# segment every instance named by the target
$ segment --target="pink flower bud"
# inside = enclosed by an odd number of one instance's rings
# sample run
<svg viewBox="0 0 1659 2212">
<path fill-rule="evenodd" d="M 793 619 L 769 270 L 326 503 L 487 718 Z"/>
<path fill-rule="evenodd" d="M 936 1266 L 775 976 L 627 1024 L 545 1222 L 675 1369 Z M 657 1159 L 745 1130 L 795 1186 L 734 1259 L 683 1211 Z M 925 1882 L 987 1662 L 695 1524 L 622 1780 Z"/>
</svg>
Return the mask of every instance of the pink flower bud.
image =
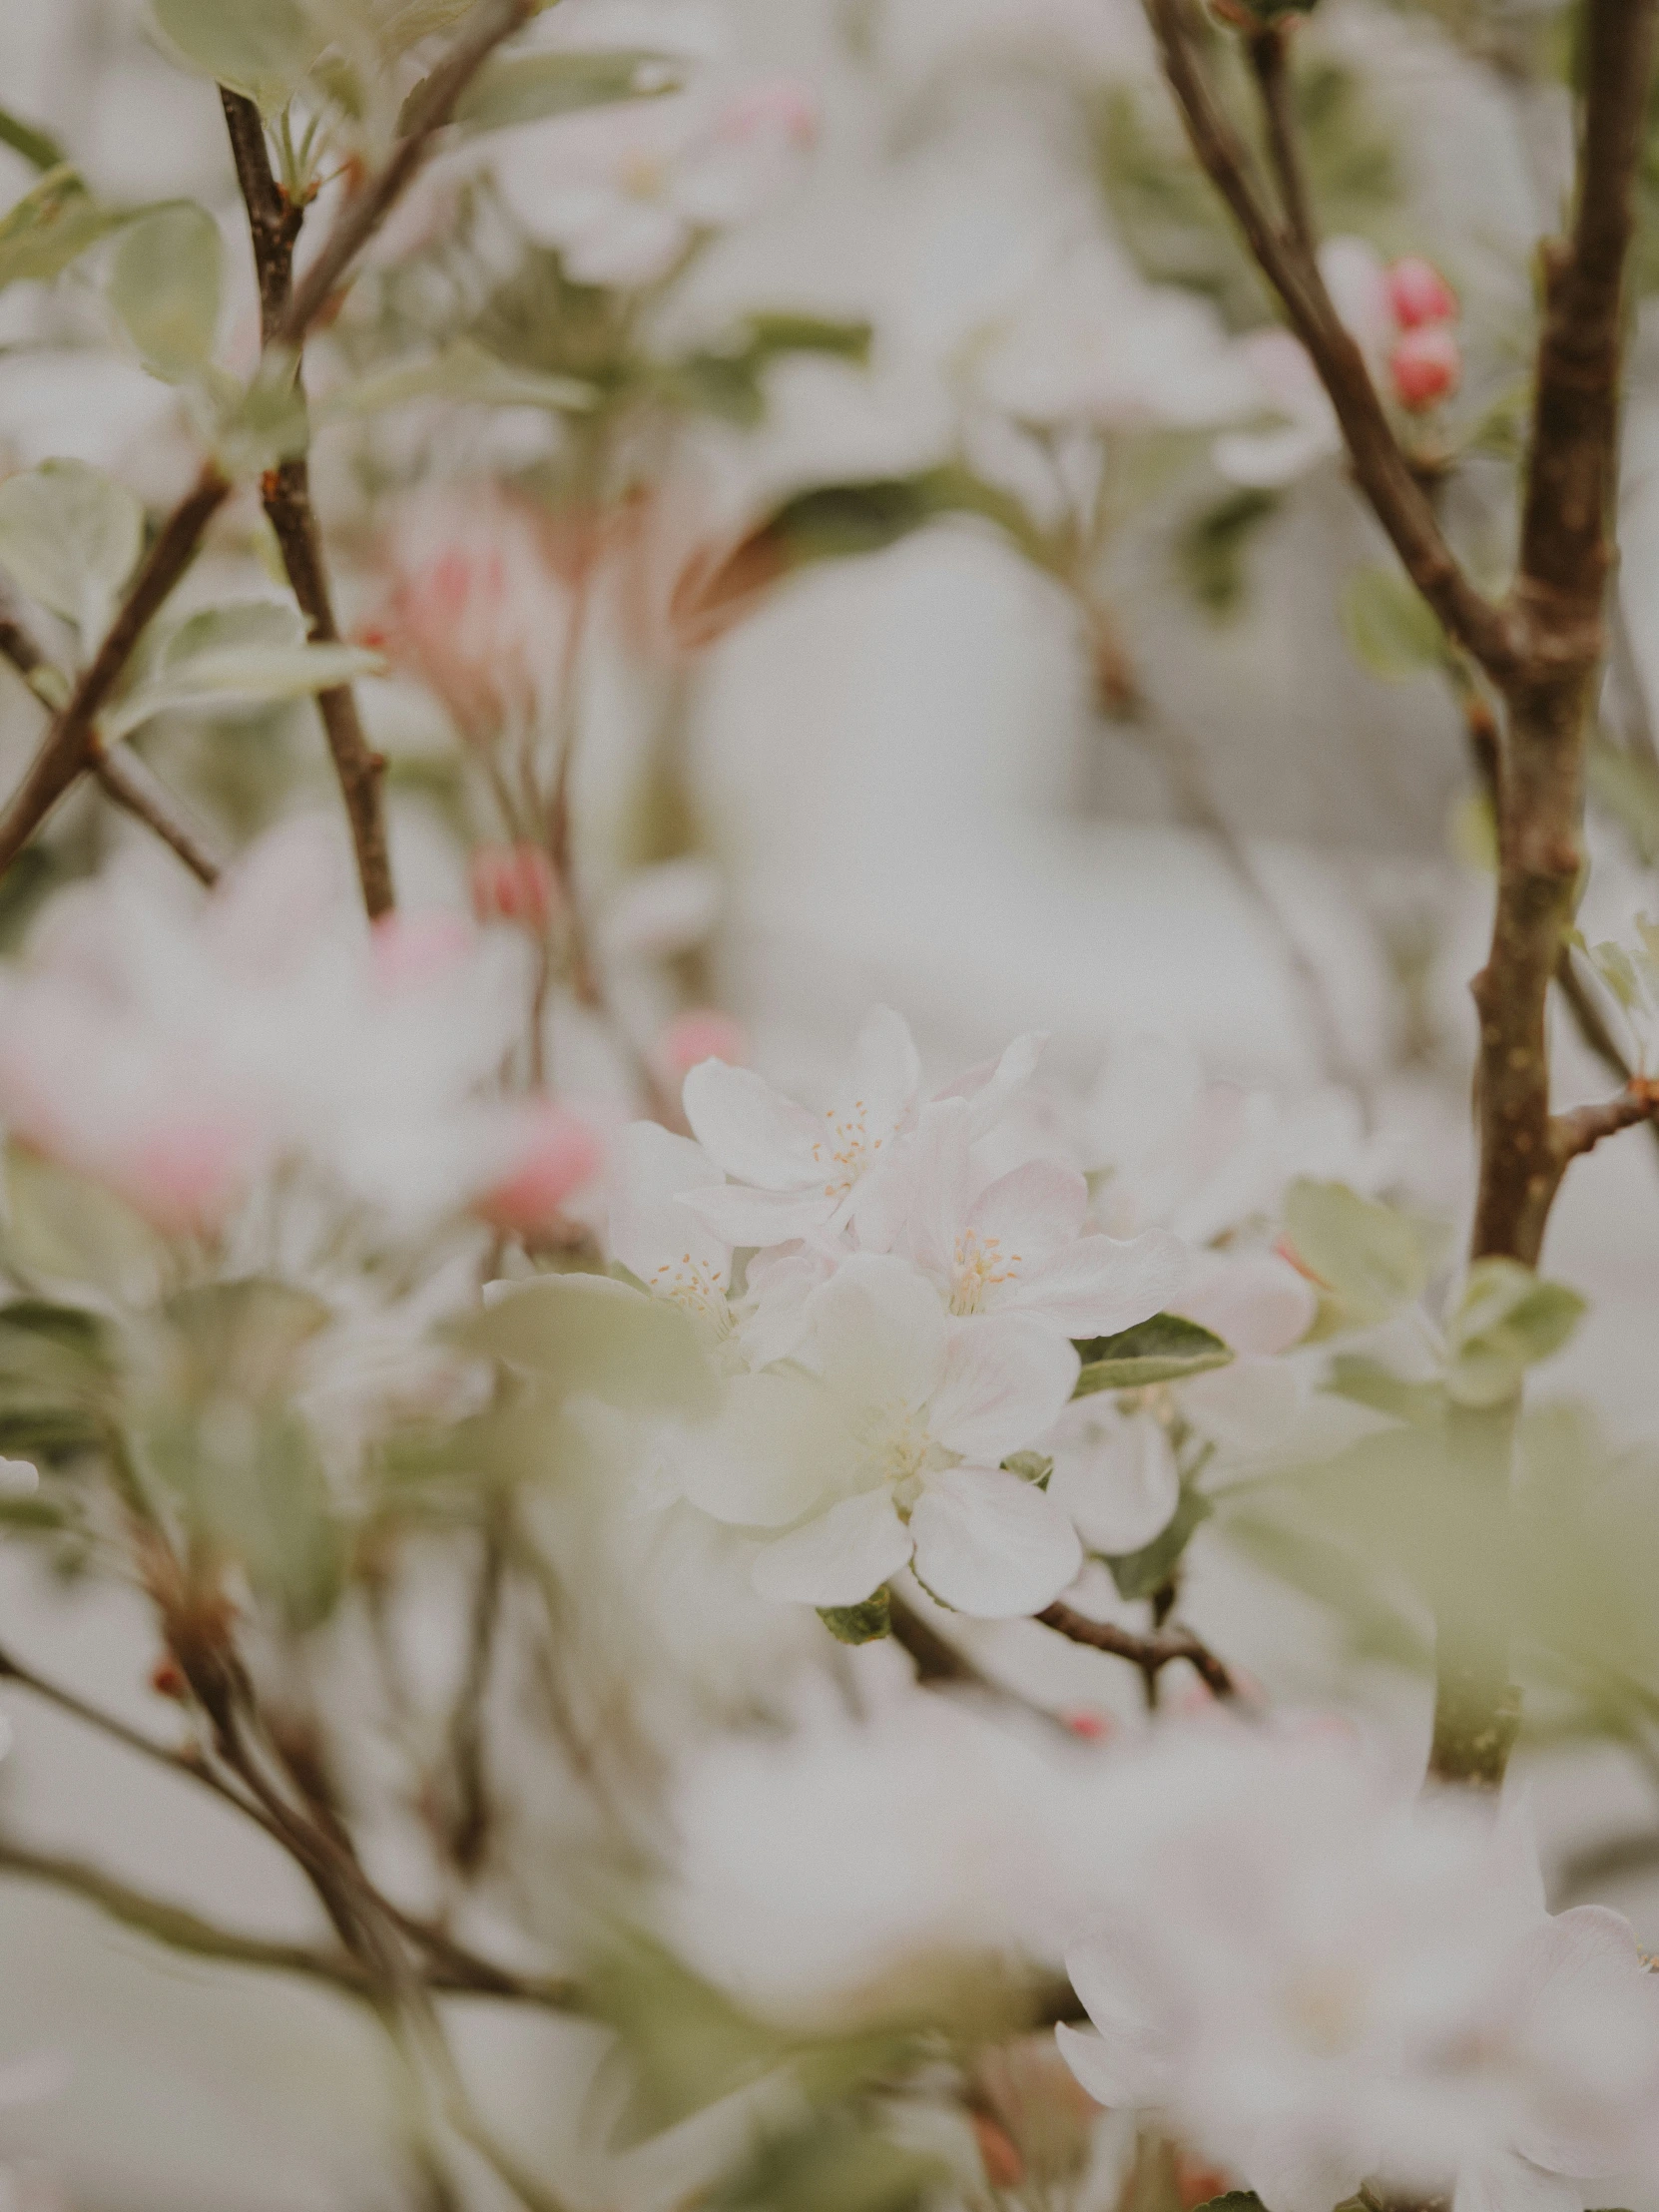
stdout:
<svg viewBox="0 0 1659 2212">
<path fill-rule="evenodd" d="M 1425 411 L 1456 390 L 1461 374 L 1461 351 L 1455 334 L 1445 323 L 1433 323 L 1406 330 L 1391 351 L 1388 365 L 1395 395 L 1402 406 L 1413 412 Z"/>
<path fill-rule="evenodd" d="M 599 1172 L 603 1153 L 598 1136 L 580 1117 L 546 1099 L 527 1104 L 522 1113 L 518 1163 L 509 1175 L 475 1202 L 474 1211 L 495 1228 L 514 1233 L 531 1233 L 557 1223 L 565 1199 Z"/>
<path fill-rule="evenodd" d="M 680 1013 L 665 1026 L 658 1039 L 656 1051 L 659 1064 L 668 1077 L 677 1082 L 705 1060 L 716 1059 L 738 1067 L 748 1063 L 749 1045 L 745 1029 L 731 1016 L 716 1008 L 693 1008 Z"/>
<path fill-rule="evenodd" d="M 1388 299 L 1393 315 L 1402 329 L 1452 321 L 1458 314 L 1457 298 L 1435 266 L 1421 257 L 1407 256 L 1390 264 L 1385 276 Z"/>
<path fill-rule="evenodd" d="M 382 990 L 394 991 L 434 981 L 457 965 L 473 947 L 473 926 L 464 916 L 444 908 L 417 912 L 394 911 L 381 916 L 373 925 L 370 950 L 372 979 Z"/>
<path fill-rule="evenodd" d="M 1066 1730 L 1081 1741 L 1096 1742 L 1107 1740 L 1114 1732 L 1114 1724 L 1111 1716 L 1096 1709 L 1080 1708 L 1065 1713 L 1060 1716 Z"/>
<path fill-rule="evenodd" d="M 1025 2162 L 1018 2148 L 1005 2128 L 989 2114 L 977 2111 L 969 2115 L 987 2180 L 999 2189 L 1017 2187 L 1025 2178 Z"/>
<path fill-rule="evenodd" d="M 471 855 L 469 874 L 473 911 L 480 922 L 503 920 L 518 924 L 537 936 L 544 933 L 558 900 L 557 886 L 548 858 L 541 848 L 525 840 L 512 844 L 487 844 L 476 847 Z"/>
</svg>

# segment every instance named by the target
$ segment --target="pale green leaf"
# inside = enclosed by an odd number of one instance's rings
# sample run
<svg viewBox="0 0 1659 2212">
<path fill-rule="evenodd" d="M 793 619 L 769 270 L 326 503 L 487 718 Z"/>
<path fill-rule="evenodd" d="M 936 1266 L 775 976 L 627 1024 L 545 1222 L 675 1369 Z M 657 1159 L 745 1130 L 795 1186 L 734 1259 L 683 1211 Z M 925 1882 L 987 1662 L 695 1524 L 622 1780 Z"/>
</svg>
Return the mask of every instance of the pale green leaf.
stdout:
<svg viewBox="0 0 1659 2212">
<path fill-rule="evenodd" d="M 1074 1395 L 1081 1396 L 1100 1391 L 1134 1388 L 1179 1381 L 1229 1365 L 1235 1356 L 1221 1339 L 1199 1325 L 1172 1314 L 1160 1314 L 1113 1337 L 1080 1342 L 1077 1348 L 1083 1363 Z"/>
<path fill-rule="evenodd" d="M 182 60 L 218 82 L 256 101 L 267 116 L 276 114 L 291 96 L 325 43 L 325 33 L 297 0 L 152 0 L 158 26 Z"/>
<path fill-rule="evenodd" d="M 671 56 L 646 50 L 614 50 L 590 52 L 551 51 L 511 57 L 492 56 L 477 72 L 454 109 L 454 121 L 469 131 L 482 132 L 545 120 L 581 110 L 673 92 L 684 83 L 684 67 Z M 407 129 L 427 90 L 424 83 L 415 87 L 404 106 L 400 127 Z"/>
<path fill-rule="evenodd" d="M 702 1417 L 715 1410 L 720 1392 L 693 1321 L 682 1309 L 602 1276 L 572 1274 L 546 1277 L 515 1289 L 457 1331 L 461 1344 L 535 1376 L 558 1395 L 590 1394 L 626 1411 L 676 1411 Z"/>
<path fill-rule="evenodd" d="M 1370 1326 L 1384 1320 L 1421 1296 L 1448 1238 L 1444 1227 L 1363 1198 L 1342 1183 L 1298 1179 L 1287 1194 L 1285 1228 L 1299 1260 L 1332 1296 L 1316 1332 L 1326 1336 L 1338 1328 Z"/>
<path fill-rule="evenodd" d="M 269 599 L 249 599 L 198 609 L 167 633 L 156 656 L 157 669 L 170 669 L 206 653 L 245 648 L 284 650 L 305 644 L 304 620 L 291 602 Z"/>
<path fill-rule="evenodd" d="M 85 462 L 55 458 L 0 483 L 0 561 L 26 592 L 52 611 L 78 624 L 89 641 L 103 632 L 114 597 L 135 567 L 143 544 L 144 509 L 133 493 Z"/>
<path fill-rule="evenodd" d="M 209 367 L 207 375 L 220 412 L 218 447 L 222 464 L 231 476 L 255 475 L 306 451 L 309 441 L 309 421 L 304 393 L 296 377 L 294 355 L 280 348 L 266 352 L 246 390 Z"/>
<path fill-rule="evenodd" d="M 0 289 L 16 281 L 49 281 L 92 246 L 131 219 L 128 213 L 103 206 L 90 192 L 77 170 L 65 163 L 47 172 L 0 220 Z"/>
<path fill-rule="evenodd" d="M 884 1584 L 867 1599 L 856 1605 L 818 1609 L 822 1620 L 834 1638 L 841 1643 L 855 1646 L 884 1638 L 891 1633 L 890 1593 Z"/>
<path fill-rule="evenodd" d="M 1439 623 L 1415 589 L 1396 568 L 1362 568 L 1350 578 L 1342 599 L 1342 624 L 1349 643 L 1360 663 L 1373 674 L 1386 681 L 1398 681 L 1444 666 L 1446 647 Z"/>
<path fill-rule="evenodd" d="M 222 246 L 218 227 L 204 208 L 183 202 L 155 211 L 132 224 L 123 236 L 113 258 L 108 286 L 110 301 L 134 341 L 147 368 L 166 381 L 181 381 L 199 370 L 209 357 L 218 326 L 222 292 Z"/>
<path fill-rule="evenodd" d="M 1487 1258 L 1472 1264 L 1461 1297 L 1448 1322 L 1449 1359 L 1445 1388 L 1458 1403 L 1477 1407 L 1499 1404 L 1517 1391 L 1525 1368 L 1552 1355 L 1568 1342 L 1585 1310 L 1585 1301 L 1567 1287 L 1541 1279 L 1520 1263 L 1506 1258 Z"/>
<path fill-rule="evenodd" d="M 316 406 L 316 417 L 321 421 L 361 416 L 413 402 L 434 399 L 493 406 L 529 406 L 560 412 L 585 412 L 595 407 L 599 396 L 594 386 L 570 377 L 522 368 L 505 362 L 473 340 L 463 338 L 424 358 L 391 364 L 326 395 Z"/>
<path fill-rule="evenodd" d="M 1184 1485 L 1175 1514 L 1156 1538 L 1133 1553 L 1109 1557 L 1106 1561 L 1120 1596 L 1127 1600 L 1152 1599 L 1170 1585 L 1194 1533 L 1215 1511 L 1210 1498 L 1191 1484 Z"/>
<path fill-rule="evenodd" d="M 0 144 L 8 146 L 38 171 L 44 174 L 70 164 L 67 149 L 51 134 L 4 109 L 0 109 Z"/>
<path fill-rule="evenodd" d="M 226 716 L 332 689 L 377 672 L 382 664 L 375 654 L 346 645 L 228 645 L 196 654 L 162 668 L 102 719 L 105 739 L 114 743 L 159 714 L 166 712 L 203 712 Z"/>
</svg>

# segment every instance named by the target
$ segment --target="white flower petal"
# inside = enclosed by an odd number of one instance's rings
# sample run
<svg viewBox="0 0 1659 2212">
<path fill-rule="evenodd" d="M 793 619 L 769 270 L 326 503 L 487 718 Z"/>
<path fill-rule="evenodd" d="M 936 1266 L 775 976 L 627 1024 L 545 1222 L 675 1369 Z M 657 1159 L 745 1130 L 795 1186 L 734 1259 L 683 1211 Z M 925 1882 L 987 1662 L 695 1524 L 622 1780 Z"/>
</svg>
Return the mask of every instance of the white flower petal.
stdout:
<svg viewBox="0 0 1659 2212">
<path fill-rule="evenodd" d="M 792 1532 L 767 1544 L 754 1563 L 752 1579 L 760 1594 L 772 1600 L 828 1607 L 859 1604 L 908 1561 L 912 1539 L 894 1509 L 890 1490 L 884 1485 L 843 1500 Z"/>
<path fill-rule="evenodd" d="M 768 1255 L 758 1255 L 749 1265 L 746 1289 L 747 1312 L 739 1328 L 739 1340 L 751 1367 L 760 1368 L 790 1357 L 798 1350 L 810 1326 L 810 1299 L 833 1271 L 833 1260 L 818 1249 L 790 1246 Z"/>
<path fill-rule="evenodd" d="M 695 1137 L 726 1172 L 761 1189 L 781 1192 L 822 1185 L 825 1124 L 805 1108 L 783 1096 L 755 1072 L 712 1058 L 692 1069 L 685 1078 L 682 1104 Z"/>
<path fill-rule="evenodd" d="M 949 1326 L 932 1286 L 904 1261 L 891 1256 L 860 1254 L 848 1258 L 813 1298 L 810 1316 L 817 1363 L 829 1387 L 844 1402 L 870 1408 L 898 1404 L 917 1408 L 931 1397 L 945 1370 Z"/>
<path fill-rule="evenodd" d="M 1356 2196 L 1370 2169 L 1370 2161 L 1338 2155 L 1331 2150 L 1299 2141 L 1257 2143 L 1238 2162 L 1243 2177 L 1273 2212 L 1326 2212 Z"/>
<path fill-rule="evenodd" d="M 740 1184 L 718 1184 L 684 1193 L 681 1203 L 704 1225 L 707 1232 L 734 1249 L 766 1249 L 809 1235 L 827 1225 L 835 1211 L 834 1201 L 800 1190 L 786 1191 L 756 1190 Z"/>
<path fill-rule="evenodd" d="M 907 1024 L 894 1010 L 878 1005 L 866 1016 L 854 1044 L 848 1071 L 837 1090 L 830 1112 L 836 1121 L 850 1115 L 860 1118 L 871 1137 L 883 1136 L 906 1123 L 913 1109 L 920 1078 L 919 1059 Z"/>
<path fill-rule="evenodd" d="M 1136 1552 L 1154 1540 L 1169 1523 L 1179 1503 L 1180 1487 L 1175 1455 L 1162 1425 L 1148 1414 L 1093 1413 L 1086 1399 L 1067 1420 L 1077 1431 L 1063 1442 L 1049 1441 L 1055 1463 L 1047 1494 L 1071 1517 L 1089 1551 L 1110 1557 Z"/>
<path fill-rule="evenodd" d="M 1585 2198 L 1582 2188 L 1545 2172 L 1518 2155 L 1497 2151 L 1465 2162 L 1458 2171 L 1453 2201 L 1453 2212 L 1583 2212 Z"/>
<path fill-rule="evenodd" d="M 929 1406 L 928 1427 L 935 1440 L 952 1451 L 993 1465 L 1007 1454 L 1029 1445 L 1053 1424 L 1074 1389 L 1081 1363 L 1070 1341 L 1043 1322 L 1024 1315 L 1000 1314 L 950 1323 L 943 1372 Z"/>
<path fill-rule="evenodd" d="M 965 1073 L 937 1095 L 941 1098 L 956 1096 L 966 1098 L 971 1104 L 970 1135 L 975 1142 L 999 1122 L 1014 1097 L 1030 1081 L 1047 1038 L 1047 1032 L 1028 1032 L 1011 1041 L 995 1063 L 985 1063 Z"/>
<path fill-rule="evenodd" d="M 809 1378 L 757 1373 L 736 1377 L 728 1383 L 721 1411 L 711 1423 L 684 1431 L 675 1441 L 675 1460 L 687 1497 L 715 1518 L 737 1525 L 777 1528 L 797 1520 L 843 1486 L 857 1457 L 824 1390 Z"/>
<path fill-rule="evenodd" d="M 997 1295 L 998 1310 L 1031 1313 L 1071 1340 L 1112 1336 L 1166 1309 L 1185 1283 L 1192 1257 L 1186 1245 L 1166 1232 L 1153 1230 L 1125 1243 L 1098 1234 L 1085 1237 L 1021 1272 Z"/>
<path fill-rule="evenodd" d="M 671 1278 L 677 1268 L 697 1272 L 724 1290 L 729 1278 L 732 1247 L 680 1202 L 683 1193 L 694 1189 L 725 1186 L 722 1172 L 698 1144 L 648 1121 L 628 1126 L 617 1141 L 613 1156 L 613 1195 L 610 1213 L 611 1253 L 647 1287 L 660 1288 L 657 1279 L 666 1268 Z"/>
<path fill-rule="evenodd" d="M 985 1188 L 967 1210 L 966 1226 L 981 1240 L 998 1238 L 1005 1256 L 1018 1255 L 1029 1267 L 1077 1239 L 1087 1207 L 1087 1186 L 1083 1177 L 1060 1161 L 1038 1159 L 1024 1163 Z"/>
<path fill-rule="evenodd" d="M 997 1467 L 961 1466 L 926 1478 L 924 1492 L 910 1516 L 917 1576 L 932 1595 L 957 1611 L 981 1619 L 1033 1614 L 1054 1600 L 1080 1570 L 1082 1552 L 1070 1520 L 1040 1489 Z"/>
<path fill-rule="evenodd" d="M 1181 1385 L 1179 1401 L 1183 1415 L 1200 1434 L 1232 1450 L 1253 1452 L 1271 1449 L 1292 1425 L 1303 1404 L 1303 1381 L 1293 1366 L 1279 1358 L 1243 1358 L 1228 1367 L 1195 1378 Z"/>
<path fill-rule="evenodd" d="M 1276 1354 L 1296 1345 L 1312 1326 L 1318 1310 L 1318 1294 L 1310 1281 L 1276 1253 L 1241 1254 L 1206 1252 L 1195 1255 L 1189 1277 L 1172 1309 L 1209 1329 L 1240 1354 Z"/>
<path fill-rule="evenodd" d="M 1127 2035 L 1121 2040 L 1105 2038 L 1097 2029 L 1082 2030 L 1060 2022 L 1055 2030 L 1058 2047 L 1073 2075 L 1093 2099 L 1109 2109 L 1133 2109 L 1156 2103 L 1163 2084 L 1163 2069 Z"/>
</svg>

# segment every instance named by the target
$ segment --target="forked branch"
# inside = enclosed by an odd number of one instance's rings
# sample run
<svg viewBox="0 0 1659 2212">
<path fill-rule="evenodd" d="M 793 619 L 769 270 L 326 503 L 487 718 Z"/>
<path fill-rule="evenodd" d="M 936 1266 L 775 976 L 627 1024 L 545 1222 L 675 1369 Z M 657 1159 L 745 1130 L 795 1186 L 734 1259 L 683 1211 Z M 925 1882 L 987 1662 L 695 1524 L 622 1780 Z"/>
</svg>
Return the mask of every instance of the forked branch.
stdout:
<svg viewBox="0 0 1659 2212">
<path fill-rule="evenodd" d="M 1195 1636 L 1183 1629 L 1163 1629 L 1149 1635 L 1139 1635 L 1109 1623 L 1098 1622 L 1058 1600 L 1034 1618 L 1073 1641 L 1125 1659 L 1136 1665 L 1150 1681 L 1166 1666 L 1179 1661 L 1188 1662 L 1214 1696 L 1225 1701 L 1237 1695 L 1237 1686 L 1228 1667 Z"/>
</svg>

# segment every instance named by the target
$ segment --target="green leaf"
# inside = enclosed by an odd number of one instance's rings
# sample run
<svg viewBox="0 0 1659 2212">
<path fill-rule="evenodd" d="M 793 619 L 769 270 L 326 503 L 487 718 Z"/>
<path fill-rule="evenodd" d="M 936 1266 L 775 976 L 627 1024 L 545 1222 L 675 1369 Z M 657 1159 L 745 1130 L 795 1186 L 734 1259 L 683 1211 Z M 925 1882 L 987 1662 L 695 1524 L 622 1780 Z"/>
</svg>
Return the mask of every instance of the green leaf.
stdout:
<svg viewBox="0 0 1659 2212">
<path fill-rule="evenodd" d="M 1540 1279 L 1521 1263 L 1505 1258 L 1487 1258 L 1472 1264 L 1460 1299 L 1447 1327 L 1451 1354 L 1446 1377 L 1446 1391 L 1460 1404 L 1476 1407 L 1497 1405 L 1517 1393 L 1525 1368 L 1551 1356 L 1568 1342 L 1587 1307 L 1584 1299 L 1566 1287 Z"/>
<path fill-rule="evenodd" d="M 1285 1207 L 1285 1229 L 1299 1259 L 1332 1295 L 1314 1334 L 1329 1335 L 1338 1329 L 1378 1324 L 1420 1297 L 1449 1237 L 1443 1226 L 1362 1198 L 1345 1184 L 1298 1179 L 1290 1188 Z"/>
<path fill-rule="evenodd" d="M 393 363 L 351 383 L 333 389 L 315 408 L 318 421 L 358 417 L 397 406 L 432 399 L 492 406 L 527 406 L 562 412 L 588 412 L 599 402 L 597 387 L 575 378 L 517 367 L 501 359 L 474 340 L 461 337 L 434 354 L 411 361 Z"/>
<path fill-rule="evenodd" d="M 843 1644 L 858 1645 L 887 1637 L 891 1630 L 890 1593 L 884 1585 L 869 1598 L 857 1605 L 818 1609 L 820 1617 L 834 1638 Z"/>
<path fill-rule="evenodd" d="M 0 220 L 0 289 L 16 281 L 49 281 L 92 246 L 131 219 L 127 212 L 110 209 L 95 199 L 77 170 L 67 163 L 48 171 Z"/>
<path fill-rule="evenodd" d="M 155 16 L 165 37 L 185 63 L 256 102 L 268 118 L 281 111 L 323 47 L 326 35 L 297 0 L 153 0 Z"/>
<path fill-rule="evenodd" d="M 1108 1338 L 1078 1342 L 1083 1365 L 1073 1396 L 1082 1396 L 1102 1390 L 1126 1389 L 1179 1381 L 1230 1365 L 1235 1356 L 1221 1339 L 1199 1325 L 1172 1314 L 1159 1314 L 1131 1329 Z"/>
<path fill-rule="evenodd" d="M 1600 734 L 1591 739 L 1586 761 L 1588 788 L 1593 799 L 1617 819 L 1641 862 L 1650 866 L 1659 860 L 1659 769 L 1646 759 L 1622 749 Z"/>
<path fill-rule="evenodd" d="M 1445 1420 L 1447 1404 L 1445 1389 L 1437 1382 L 1408 1382 L 1397 1377 L 1376 1362 L 1358 1355 L 1340 1355 L 1334 1361 L 1331 1376 L 1324 1387 L 1330 1392 L 1415 1426 L 1433 1426 Z"/>
<path fill-rule="evenodd" d="M 144 509 L 134 494 L 80 460 L 54 459 L 0 482 L 0 561 L 25 591 L 53 612 L 79 624 L 84 641 L 95 642 L 106 626 L 116 595 L 136 564 L 143 544 Z"/>
<path fill-rule="evenodd" d="M 1234 2190 L 1213 2198 L 1196 2208 L 1196 2212 L 1265 2212 L 1262 2201 L 1254 2191 Z"/>
<path fill-rule="evenodd" d="M 148 370 L 166 381 L 181 381 L 199 371 L 211 353 L 221 311 L 222 250 L 219 229 L 205 209 L 184 201 L 144 216 L 126 229 L 113 258 L 108 286 L 110 301 L 135 343 Z"/>
<path fill-rule="evenodd" d="M 258 712 L 271 703 L 335 689 L 378 671 L 383 665 L 377 655 L 357 647 L 304 644 L 278 647 L 250 644 L 203 651 L 168 666 L 132 692 L 102 719 L 105 738 L 114 743 L 163 712 L 193 712 L 225 717 Z"/>
<path fill-rule="evenodd" d="M 23 1277 L 94 1286 L 127 1304 L 142 1306 L 152 1297 L 169 1264 L 164 1240 L 123 1203 L 91 1181 L 43 1159 L 14 1143 L 5 1153 L 6 1220 L 2 1247 Z"/>
<path fill-rule="evenodd" d="M 514 57 L 492 56 L 476 73 L 455 107 L 454 121 L 469 132 L 479 133 L 543 120 L 582 110 L 679 91 L 685 80 L 684 66 L 672 56 L 644 49 L 589 52 L 551 51 Z M 407 131 L 421 111 L 430 80 L 422 80 L 404 100 L 398 130 Z"/>
<path fill-rule="evenodd" d="M 708 2212 L 919 2212 L 951 2178 L 939 2160 L 890 2140 L 851 2110 L 838 2109 L 819 2114 L 789 2133 L 767 2133 L 734 2170 L 699 2200 Z"/>
<path fill-rule="evenodd" d="M 719 1404 L 719 1386 L 692 1318 L 679 1307 L 598 1275 L 548 1276 L 514 1289 L 487 1310 L 459 1325 L 453 1336 L 463 1347 L 496 1358 L 541 1380 L 557 1395 L 590 1394 L 627 1412 L 676 1412 L 696 1418 L 711 1415 Z"/>
<path fill-rule="evenodd" d="M 1046 1490 L 1052 1475 L 1054 1462 L 1051 1456 L 1033 1451 L 1020 1451 L 1008 1455 L 1000 1463 L 1002 1467 L 1039 1488 Z"/>
<path fill-rule="evenodd" d="M 272 599 L 247 599 L 197 610 L 168 632 L 156 654 L 155 666 L 161 670 L 173 669 L 204 654 L 239 649 L 286 650 L 305 643 L 304 620 L 291 602 Z"/>
<path fill-rule="evenodd" d="M 1170 1584 L 1193 1534 L 1215 1511 L 1211 1501 L 1193 1485 L 1184 1486 L 1176 1512 L 1159 1536 L 1136 1552 L 1110 1557 L 1106 1561 L 1120 1596 L 1126 1600 L 1150 1599 Z"/>
<path fill-rule="evenodd" d="M 633 2147 L 782 2065 L 790 2048 L 783 2034 L 749 2015 L 728 1996 L 681 1963 L 666 1947 L 639 1931 L 617 1931 L 608 1949 L 590 1965 L 584 1977 L 591 2016 L 609 2025 L 621 2038 L 631 2090 L 611 2140 L 615 2150 Z"/>
<path fill-rule="evenodd" d="M 286 459 L 302 456 L 309 444 L 309 420 L 304 393 L 297 379 L 295 356 L 281 348 L 267 350 L 246 389 L 210 370 L 209 379 L 219 405 L 218 448 L 226 472 L 234 476 L 257 475 Z"/>
<path fill-rule="evenodd" d="M 1444 636 L 1436 617 L 1398 568 L 1367 567 L 1354 573 L 1344 591 L 1341 606 L 1342 628 L 1357 659 L 1372 674 L 1385 681 L 1399 681 L 1444 667 L 1448 653 Z"/>
<path fill-rule="evenodd" d="M 1214 619 L 1225 622 L 1243 610 L 1247 596 L 1246 556 L 1257 532 L 1283 505 L 1281 494 L 1265 488 L 1247 487 L 1235 491 L 1206 508 L 1184 526 L 1177 537 L 1175 549 L 1178 570 L 1185 587 Z"/>
<path fill-rule="evenodd" d="M 0 143 L 8 146 L 38 171 L 44 173 L 70 165 L 67 151 L 55 137 L 5 110 L 0 108 Z"/>
</svg>

